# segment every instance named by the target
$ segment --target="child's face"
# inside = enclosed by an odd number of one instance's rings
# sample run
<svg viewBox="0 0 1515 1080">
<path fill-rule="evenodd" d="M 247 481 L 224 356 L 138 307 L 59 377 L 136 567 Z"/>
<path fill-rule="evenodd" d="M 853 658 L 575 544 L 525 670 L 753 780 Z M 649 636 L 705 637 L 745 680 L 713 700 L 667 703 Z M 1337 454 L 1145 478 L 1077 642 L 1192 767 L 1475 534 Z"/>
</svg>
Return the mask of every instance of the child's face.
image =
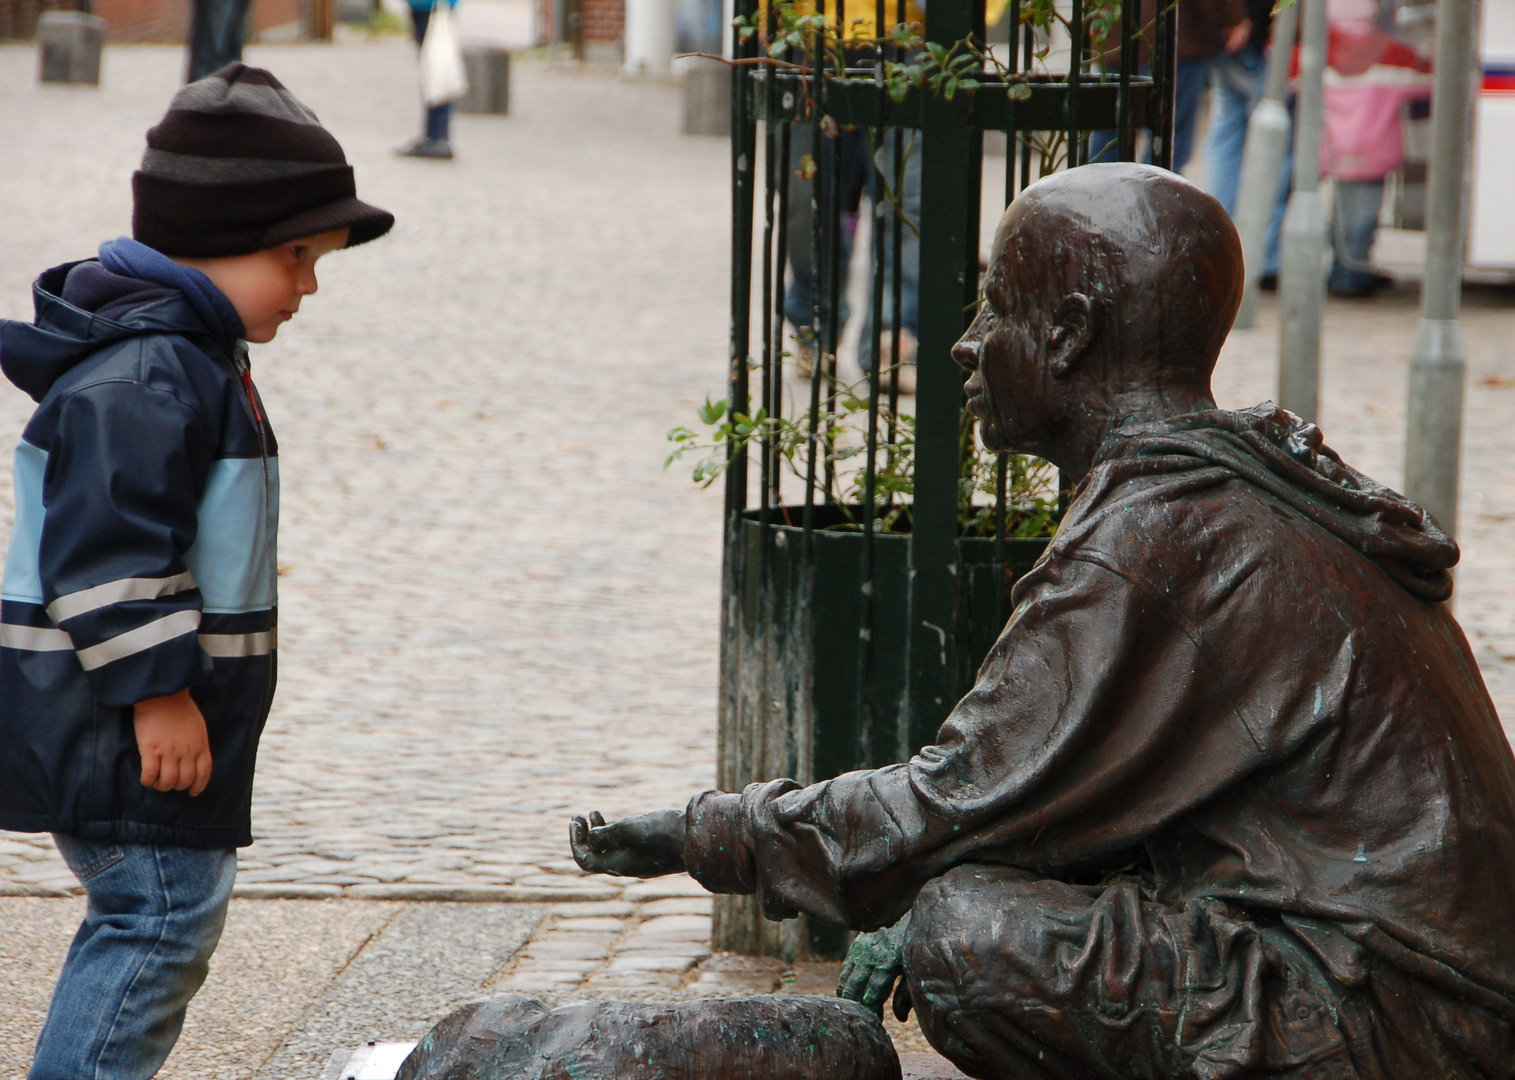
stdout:
<svg viewBox="0 0 1515 1080">
<path fill-rule="evenodd" d="M 235 307 L 244 324 L 246 341 L 253 343 L 266 343 L 273 340 L 280 326 L 297 312 L 304 296 L 315 293 L 318 287 L 314 266 L 321 256 L 344 247 L 349 239 L 345 228 L 298 239 L 273 248 L 241 256 L 199 259 L 179 258 L 174 261 L 204 272 Z"/>
</svg>

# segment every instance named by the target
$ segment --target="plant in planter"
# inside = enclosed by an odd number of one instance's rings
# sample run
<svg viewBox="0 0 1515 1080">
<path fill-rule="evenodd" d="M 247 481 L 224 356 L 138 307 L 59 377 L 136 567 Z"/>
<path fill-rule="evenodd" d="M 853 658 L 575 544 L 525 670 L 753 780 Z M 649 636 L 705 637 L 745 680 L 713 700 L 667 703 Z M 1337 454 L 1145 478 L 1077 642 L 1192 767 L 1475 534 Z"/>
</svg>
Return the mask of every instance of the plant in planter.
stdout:
<svg viewBox="0 0 1515 1080">
<path fill-rule="evenodd" d="M 949 355 L 976 307 L 987 132 L 1005 133 L 1004 200 L 1008 205 L 1036 176 L 1087 163 L 1098 142 L 1102 159 L 1133 160 L 1144 131 L 1155 165 L 1171 163 L 1177 21 L 1176 0 L 1159 0 L 1150 25 L 1132 0 L 1007 0 L 1008 46 L 987 47 L 983 3 L 931 3 L 923 26 L 908 23 L 906 1 L 804 6 L 789 0 L 734 0 L 731 150 L 732 231 L 729 383 L 721 401 L 706 401 L 698 423 L 672 430 L 670 462 L 691 462 L 696 483 L 724 482 L 726 514 L 717 785 L 727 791 L 781 775 L 807 783 L 855 767 L 900 761 L 931 740 L 1009 617 L 1010 586 L 1042 553 L 1057 517 L 1057 484 L 1045 463 L 984 452 L 962 407 L 961 376 Z M 843 250 L 847 134 L 866 134 L 872 214 L 867 356 L 877 358 L 866 391 L 835 381 L 847 258 Z M 837 948 L 824 927 L 767 923 L 749 899 L 719 898 L 713 942 L 735 952 L 792 955 Z M 808 405 L 788 406 L 785 323 L 817 342 Z M 906 311 L 912 309 L 918 389 L 909 416 L 899 409 L 897 372 Z M 799 266 L 808 265 L 814 300 L 797 324 L 785 296 Z M 897 267 L 918 267 L 917 289 L 907 305 Z M 864 33 L 849 18 L 861 14 L 873 29 Z M 1112 132 L 1112 150 L 1092 133 Z"/>
<path fill-rule="evenodd" d="M 744 511 L 732 538 L 741 587 L 727 613 L 728 665 L 741 674 L 728 687 L 721 759 L 741 777 L 791 776 L 803 782 L 908 758 L 921 738 L 910 727 L 905 705 L 908 674 L 910 546 L 917 446 L 914 417 L 880 405 L 870 421 L 890 434 L 876 445 L 870 474 L 867 436 L 870 406 L 861 383 L 817 393 L 815 410 L 782 417 L 731 409 L 729 401 L 707 401 L 698 408 L 699 425 L 673 427 L 665 468 L 692 459 L 692 481 L 710 487 L 750 453 L 766 456 L 811 492 L 806 502 L 785 505 L 772 491 L 762 507 Z M 1040 459 L 988 452 L 977 444 L 974 419 L 964 413 L 959 436 L 957 597 L 954 623 L 942 630 L 940 649 L 952 657 L 958 682 L 966 686 L 1008 617 L 1008 587 L 1040 557 L 1055 527 L 1058 507 L 1055 469 Z M 842 946 L 836 932 L 819 925 L 763 926 L 734 899 L 718 904 L 728 948 L 831 955 Z M 788 942 L 742 940 L 741 933 L 794 938 Z M 874 512 L 867 530 L 863 509 L 871 491 Z"/>
<path fill-rule="evenodd" d="M 812 437 L 821 458 L 820 494 L 837 519 L 821 527 L 824 531 L 855 532 L 863 529 L 860 510 L 868 491 L 866 424 L 869 405 L 866 380 L 829 392 L 826 410 L 816 417 L 813 433 L 810 411 L 791 417 L 769 415 L 765 409 L 735 413 L 727 400 L 707 401 L 697 409 L 703 432 L 683 425 L 668 430 L 666 438 L 675 445 L 665 460 L 665 469 L 689 455 L 700 455 L 692 470 L 692 481 L 706 488 L 725 475 L 733 461 L 760 447 L 796 479 L 805 483 Z M 963 537 L 1046 538 L 1054 532 L 1058 509 L 1055 468 L 1038 458 L 993 453 L 978 445 L 975 418 L 964 411 L 960 426 L 958 502 L 958 526 Z M 880 535 L 901 535 L 910 532 L 910 500 L 914 497 L 915 417 L 880 404 L 878 420 L 886 425 L 891 437 L 878 446 L 873 472 L 874 527 Z M 792 524 L 792 507 L 780 504 L 776 508 Z M 997 505 L 1004 505 L 1005 522 L 998 522 Z M 975 501 L 981 494 L 991 501 Z"/>
</svg>

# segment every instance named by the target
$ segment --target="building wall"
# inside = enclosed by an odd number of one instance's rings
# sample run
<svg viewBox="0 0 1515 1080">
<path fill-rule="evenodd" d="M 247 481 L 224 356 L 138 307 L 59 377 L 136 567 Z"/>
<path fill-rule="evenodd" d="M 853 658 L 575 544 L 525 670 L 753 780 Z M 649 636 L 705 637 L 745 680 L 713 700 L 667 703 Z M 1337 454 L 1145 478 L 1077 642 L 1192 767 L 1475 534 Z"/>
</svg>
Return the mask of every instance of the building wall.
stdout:
<svg viewBox="0 0 1515 1080">
<path fill-rule="evenodd" d="M 91 0 L 90 9 L 107 22 L 107 40 L 111 42 L 156 42 L 183 43 L 187 37 L 191 0 Z M 28 39 L 34 36 L 38 14 L 44 9 L 77 9 L 85 6 L 77 0 L 0 0 L 0 39 Z M 254 36 L 276 26 L 282 26 L 302 19 L 302 0 L 253 0 L 250 12 L 250 30 Z"/>
<path fill-rule="evenodd" d="M 624 37 L 624 0 L 578 0 L 583 39 L 586 44 L 613 45 L 619 48 Z M 553 0 L 539 0 L 537 25 L 542 35 L 539 44 L 549 44 L 553 38 Z M 574 0 L 567 0 L 570 6 Z"/>
</svg>

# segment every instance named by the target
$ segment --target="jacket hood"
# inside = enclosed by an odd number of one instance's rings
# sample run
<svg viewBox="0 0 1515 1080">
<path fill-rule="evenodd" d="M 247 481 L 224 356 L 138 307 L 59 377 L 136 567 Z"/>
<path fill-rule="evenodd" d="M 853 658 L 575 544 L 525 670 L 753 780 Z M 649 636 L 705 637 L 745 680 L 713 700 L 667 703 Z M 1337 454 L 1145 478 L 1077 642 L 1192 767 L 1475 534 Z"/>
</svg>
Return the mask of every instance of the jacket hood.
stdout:
<svg viewBox="0 0 1515 1080">
<path fill-rule="evenodd" d="M 1126 425 L 1112 434 L 1101 449 L 1100 459 L 1182 454 L 1224 467 L 1275 496 L 1373 561 L 1411 594 L 1422 600 L 1445 601 L 1452 593 L 1451 569 L 1459 559 L 1458 547 L 1423 508 L 1345 464 L 1324 442 L 1318 427 L 1268 401 L 1245 411 L 1218 410 L 1176 417 L 1152 423 Z"/>
<path fill-rule="evenodd" d="M 61 376 L 101 348 L 127 338 L 160 332 L 226 339 L 235 338 L 243 331 L 239 319 L 233 327 L 216 310 L 203 311 L 205 299 L 191 296 L 177 283 L 150 279 L 139 273 L 122 273 L 106 269 L 98 259 L 60 265 L 43 273 L 33 284 L 34 321 L 0 320 L 0 372 L 38 403 Z M 230 304 L 217 294 L 222 304 Z"/>
</svg>

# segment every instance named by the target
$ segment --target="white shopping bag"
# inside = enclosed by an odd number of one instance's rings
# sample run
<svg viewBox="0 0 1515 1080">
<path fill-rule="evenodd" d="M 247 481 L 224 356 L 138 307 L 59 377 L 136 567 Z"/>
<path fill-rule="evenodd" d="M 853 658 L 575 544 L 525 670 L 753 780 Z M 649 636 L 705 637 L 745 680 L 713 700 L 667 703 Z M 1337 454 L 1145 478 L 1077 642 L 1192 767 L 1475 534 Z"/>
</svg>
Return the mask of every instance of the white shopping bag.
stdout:
<svg viewBox="0 0 1515 1080">
<path fill-rule="evenodd" d="M 420 52 L 420 71 L 422 96 L 426 106 L 437 106 L 458 100 L 468 92 L 468 85 L 461 47 L 448 0 L 437 0 L 428 22 Z"/>
</svg>

